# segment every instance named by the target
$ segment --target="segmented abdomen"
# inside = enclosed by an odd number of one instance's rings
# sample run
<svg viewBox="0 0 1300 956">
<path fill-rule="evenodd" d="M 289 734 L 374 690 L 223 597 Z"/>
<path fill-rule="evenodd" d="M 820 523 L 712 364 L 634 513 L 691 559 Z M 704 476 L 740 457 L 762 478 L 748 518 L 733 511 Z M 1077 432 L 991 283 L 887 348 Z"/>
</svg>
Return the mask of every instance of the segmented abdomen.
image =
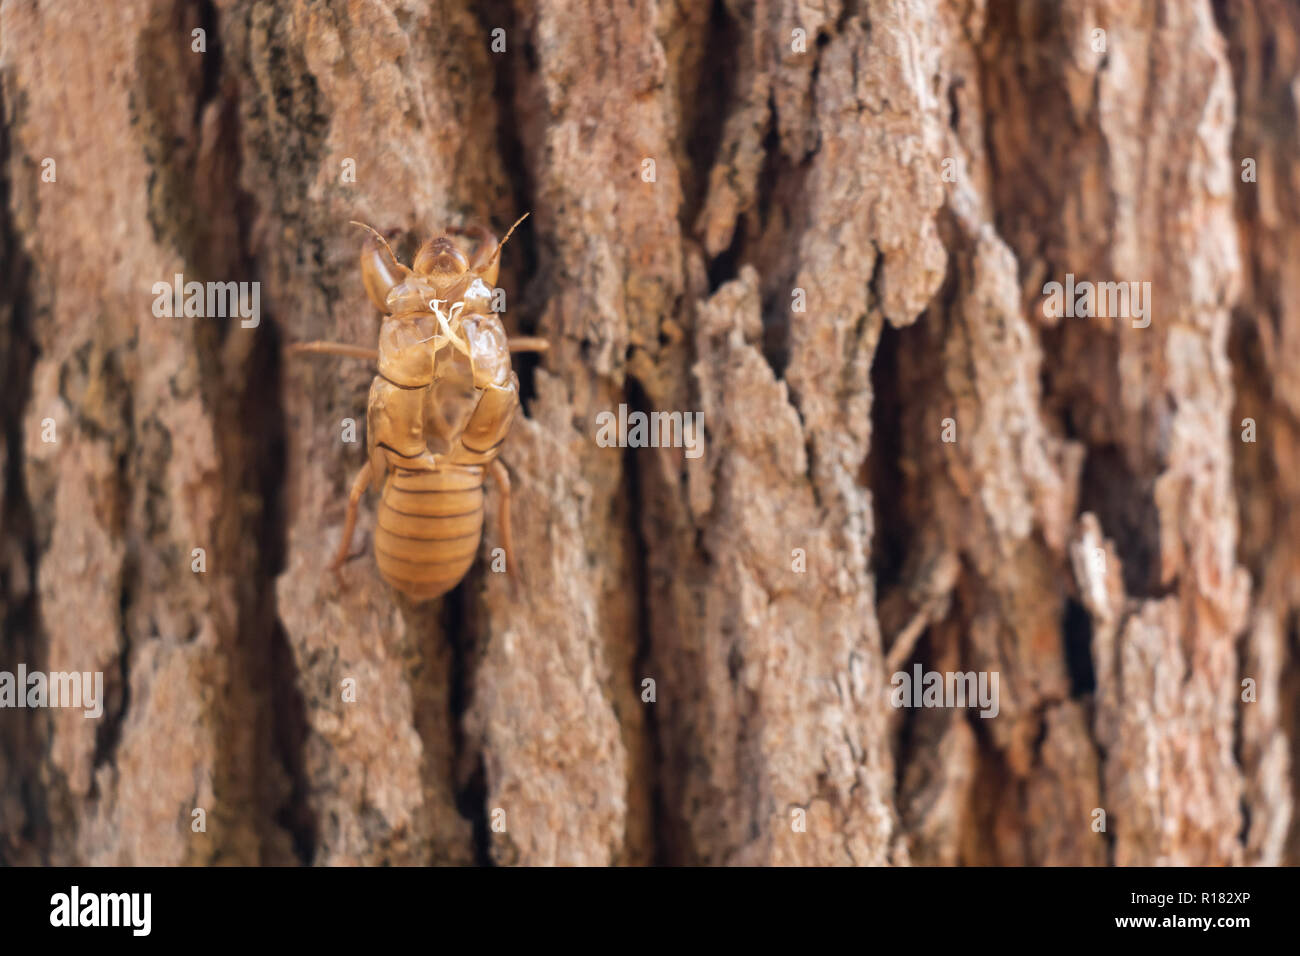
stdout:
<svg viewBox="0 0 1300 956">
<path fill-rule="evenodd" d="M 394 588 L 420 601 L 435 598 L 452 589 L 466 573 L 477 552 L 483 525 L 483 472 L 481 468 L 448 466 L 435 471 L 393 469 L 386 482 L 378 512 L 373 548 L 380 573 Z"/>
</svg>

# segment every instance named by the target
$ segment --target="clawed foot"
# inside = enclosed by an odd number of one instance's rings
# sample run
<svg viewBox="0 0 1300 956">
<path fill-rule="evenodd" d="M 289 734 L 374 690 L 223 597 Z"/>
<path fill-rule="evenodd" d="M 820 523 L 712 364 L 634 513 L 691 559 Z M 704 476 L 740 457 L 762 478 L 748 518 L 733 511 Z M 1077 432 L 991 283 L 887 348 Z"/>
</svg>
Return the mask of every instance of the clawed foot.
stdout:
<svg viewBox="0 0 1300 956">
<path fill-rule="evenodd" d="M 334 559 L 326 570 L 330 573 L 332 573 L 340 590 L 346 590 L 347 587 L 342 576 L 341 572 L 343 565 L 363 556 L 366 550 L 366 543 L 363 541 L 362 547 L 358 551 L 348 554 L 342 555 Z"/>
</svg>

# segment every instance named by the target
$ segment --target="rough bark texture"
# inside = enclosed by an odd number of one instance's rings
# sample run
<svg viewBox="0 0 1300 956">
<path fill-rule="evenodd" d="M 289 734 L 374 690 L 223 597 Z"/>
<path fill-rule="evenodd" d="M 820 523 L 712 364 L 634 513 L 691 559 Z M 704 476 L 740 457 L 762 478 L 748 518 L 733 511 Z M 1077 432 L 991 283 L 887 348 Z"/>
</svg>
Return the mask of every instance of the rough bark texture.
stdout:
<svg viewBox="0 0 1300 956">
<path fill-rule="evenodd" d="M 727 0 L 719 2 L 308 0 L 5 0 L 0 7 L 0 366 L 3 383 L 0 669 L 104 671 L 108 704 L 97 721 L 70 710 L 0 710 L 0 861 L 28 863 L 993 864 L 1271 864 L 1300 862 L 1300 827 L 1292 821 L 1300 711 L 1300 14 L 1290 0 Z M 508 328 L 552 341 L 544 359 L 519 358 L 528 414 L 507 441 L 520 581 L 479 566 L 443 601 L 413 607 L 382 584 L 367 551 L 335 580 L 324 571 L 365 444 L 341 441 L 344 419 L 362 424 L 370 367 L 352 359 L 281 360 L 284 342 L 319 338 L 373 344 L 378 326 L 357 271 L 358 219 L 395 232 L 401 256 L 446 225 L 478 220 L 500 227 L 533 211 L 503 256 Z M 891 708 L 890 675 L 919 662 L 926 670 L 998 672 L 1001 711 Z M 262 321 L 154 317 L 152 284 L 189 279 L 260 282 Z M 1047 317 L 1042 286 L 1070 272 L 1081 280 L 1150 282 L 1151 320 Z M 595 416 L 618 408 L 703 412 L 705 450 L 600 447 Z M 492 493 L 483 556 L 498 543 Z"/>
</svg>

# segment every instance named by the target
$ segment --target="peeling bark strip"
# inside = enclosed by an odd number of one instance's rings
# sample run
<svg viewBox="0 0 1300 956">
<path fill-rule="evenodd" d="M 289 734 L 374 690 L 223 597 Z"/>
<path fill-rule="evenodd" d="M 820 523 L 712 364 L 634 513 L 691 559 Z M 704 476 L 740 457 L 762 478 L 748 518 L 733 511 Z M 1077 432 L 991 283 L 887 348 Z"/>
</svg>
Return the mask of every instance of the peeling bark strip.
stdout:
<svg viewBox="0 0 1300 956">
<path fill-rule="evenodd" d="M 56 708 L 0 709 L 0 861 L 24 863 L 593 864 L 1235 864 L 1300 862 L 1294 804 L 1300 743 L 1300 379 L 1300 201 L 1295 188 L 1300 16 L 1286 0 L 1013 0 L 599 4 L 398 0 L 125 0 L 112 6 L 43 0 L 0 6 L 0 467 L 0 672 L 103 673 L 102 717 Z M 502 277 L 510 333 L 545 335 L 551 351 L 519 368 L 528 414 L 503 445 L 522 580 L 515 588 L 484 561 L 443 601 L 416 606 L 384 586 L 367 555 L 344 566 L 342 588 L 323 571 L 341 533 L 348 479 L 363 461 L 367 364 L 336 356 L 281 364 L 284 342 L 323 339 L 373 346 L 379 324 L 360 283 L 353 218 L 375 224 L 407 260 L 417 240 L 474 220 L 501 228 L 528 210 Z M 890 706 L 897 673 L 985 676 L 997 707 Z M 257 316 L 189 311 L 178 276 L 201 291 L 256 290 Z M 681 422 L 679 440 L 634 441 L 625 422 Z M 374 533 L 374 496 L 358 531 Z"/>
</svg>

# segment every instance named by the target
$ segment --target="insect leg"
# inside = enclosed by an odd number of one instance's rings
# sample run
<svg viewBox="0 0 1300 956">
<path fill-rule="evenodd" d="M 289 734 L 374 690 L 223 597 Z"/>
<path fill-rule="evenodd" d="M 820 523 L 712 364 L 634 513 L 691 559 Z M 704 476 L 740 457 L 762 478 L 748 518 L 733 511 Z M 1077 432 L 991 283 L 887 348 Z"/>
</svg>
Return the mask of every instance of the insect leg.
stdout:
<svg viewBox="0 0 1300 956">
<path fill-rule="evenodd" d="M 510 228 L 503 239 L 498 242 L 493 234 L 487 229 L 479 225 L 474 225 L 448 230 L 453 234 L 477 237 L 478 243 L 471 256 L 471 271 L 477 275 L 489 286 L 496 286 L 499 270 L 499 256 L 502 248 L 516 228 L 530 213 L 525 213 Z"/>
<path fill-rule="evenodd" d="M 513 551 L 510 517 L 511 484 L 508 472 L 499 459 L 492 459 L 489 469 L 496 484 L 500 497 L 498 520 L 503 548 L 505 552 L 508 573 L 513 577 L 517 574 Z"/>
<path fill-rule="evenodd" d="M 489 229 L 477 222 L 466 226 L 451 227 L 447 230 L 450 235 L 463 236 L 475 241 L 475 245 L 469 256 L 470 264 L 470 270 L 478 274 L 488 263 L 488 259 L 494 251 L 497 244 L 497 238 Z"/>
<path fill-rule="evenodd" d="M 294 343 L 285 347 L 284 354 L 288 357 L 304 354 L 327 354 L 366 359 L 372 361 L 378 361 L 378 350 L 361 346 L 323 341 Z"/>
<path fill-rule="evenodd" d="M 531 351 L 542 352 L 549 349 L 549 342 L 544 338 L 529 336 L 520 336 L 509 340 L 509 351 L 514 352 L 522 352 Z"/>
<path fill-rule="evenodd" d="M 399 262 L 384 237 L 370 226 L 356 222 L 371 233 L 364 246 L 360 258 L 363 283 L 368 296 L 374 305 L 382 311 L 387 311 L 386 300 L 392 289 L 411 275 L 411 270 Z"/>
<path fill-rule="evenodd" d="M 367 461 L 358 472 L 352 484 L 349 494 L 345 524 L 338 551 L 329 568 L 337 577 L 339 569 L 347 557 L 356 520 L 360 498 L 370 484 L 372 473 L 371 461 Z"/>
</svg>

